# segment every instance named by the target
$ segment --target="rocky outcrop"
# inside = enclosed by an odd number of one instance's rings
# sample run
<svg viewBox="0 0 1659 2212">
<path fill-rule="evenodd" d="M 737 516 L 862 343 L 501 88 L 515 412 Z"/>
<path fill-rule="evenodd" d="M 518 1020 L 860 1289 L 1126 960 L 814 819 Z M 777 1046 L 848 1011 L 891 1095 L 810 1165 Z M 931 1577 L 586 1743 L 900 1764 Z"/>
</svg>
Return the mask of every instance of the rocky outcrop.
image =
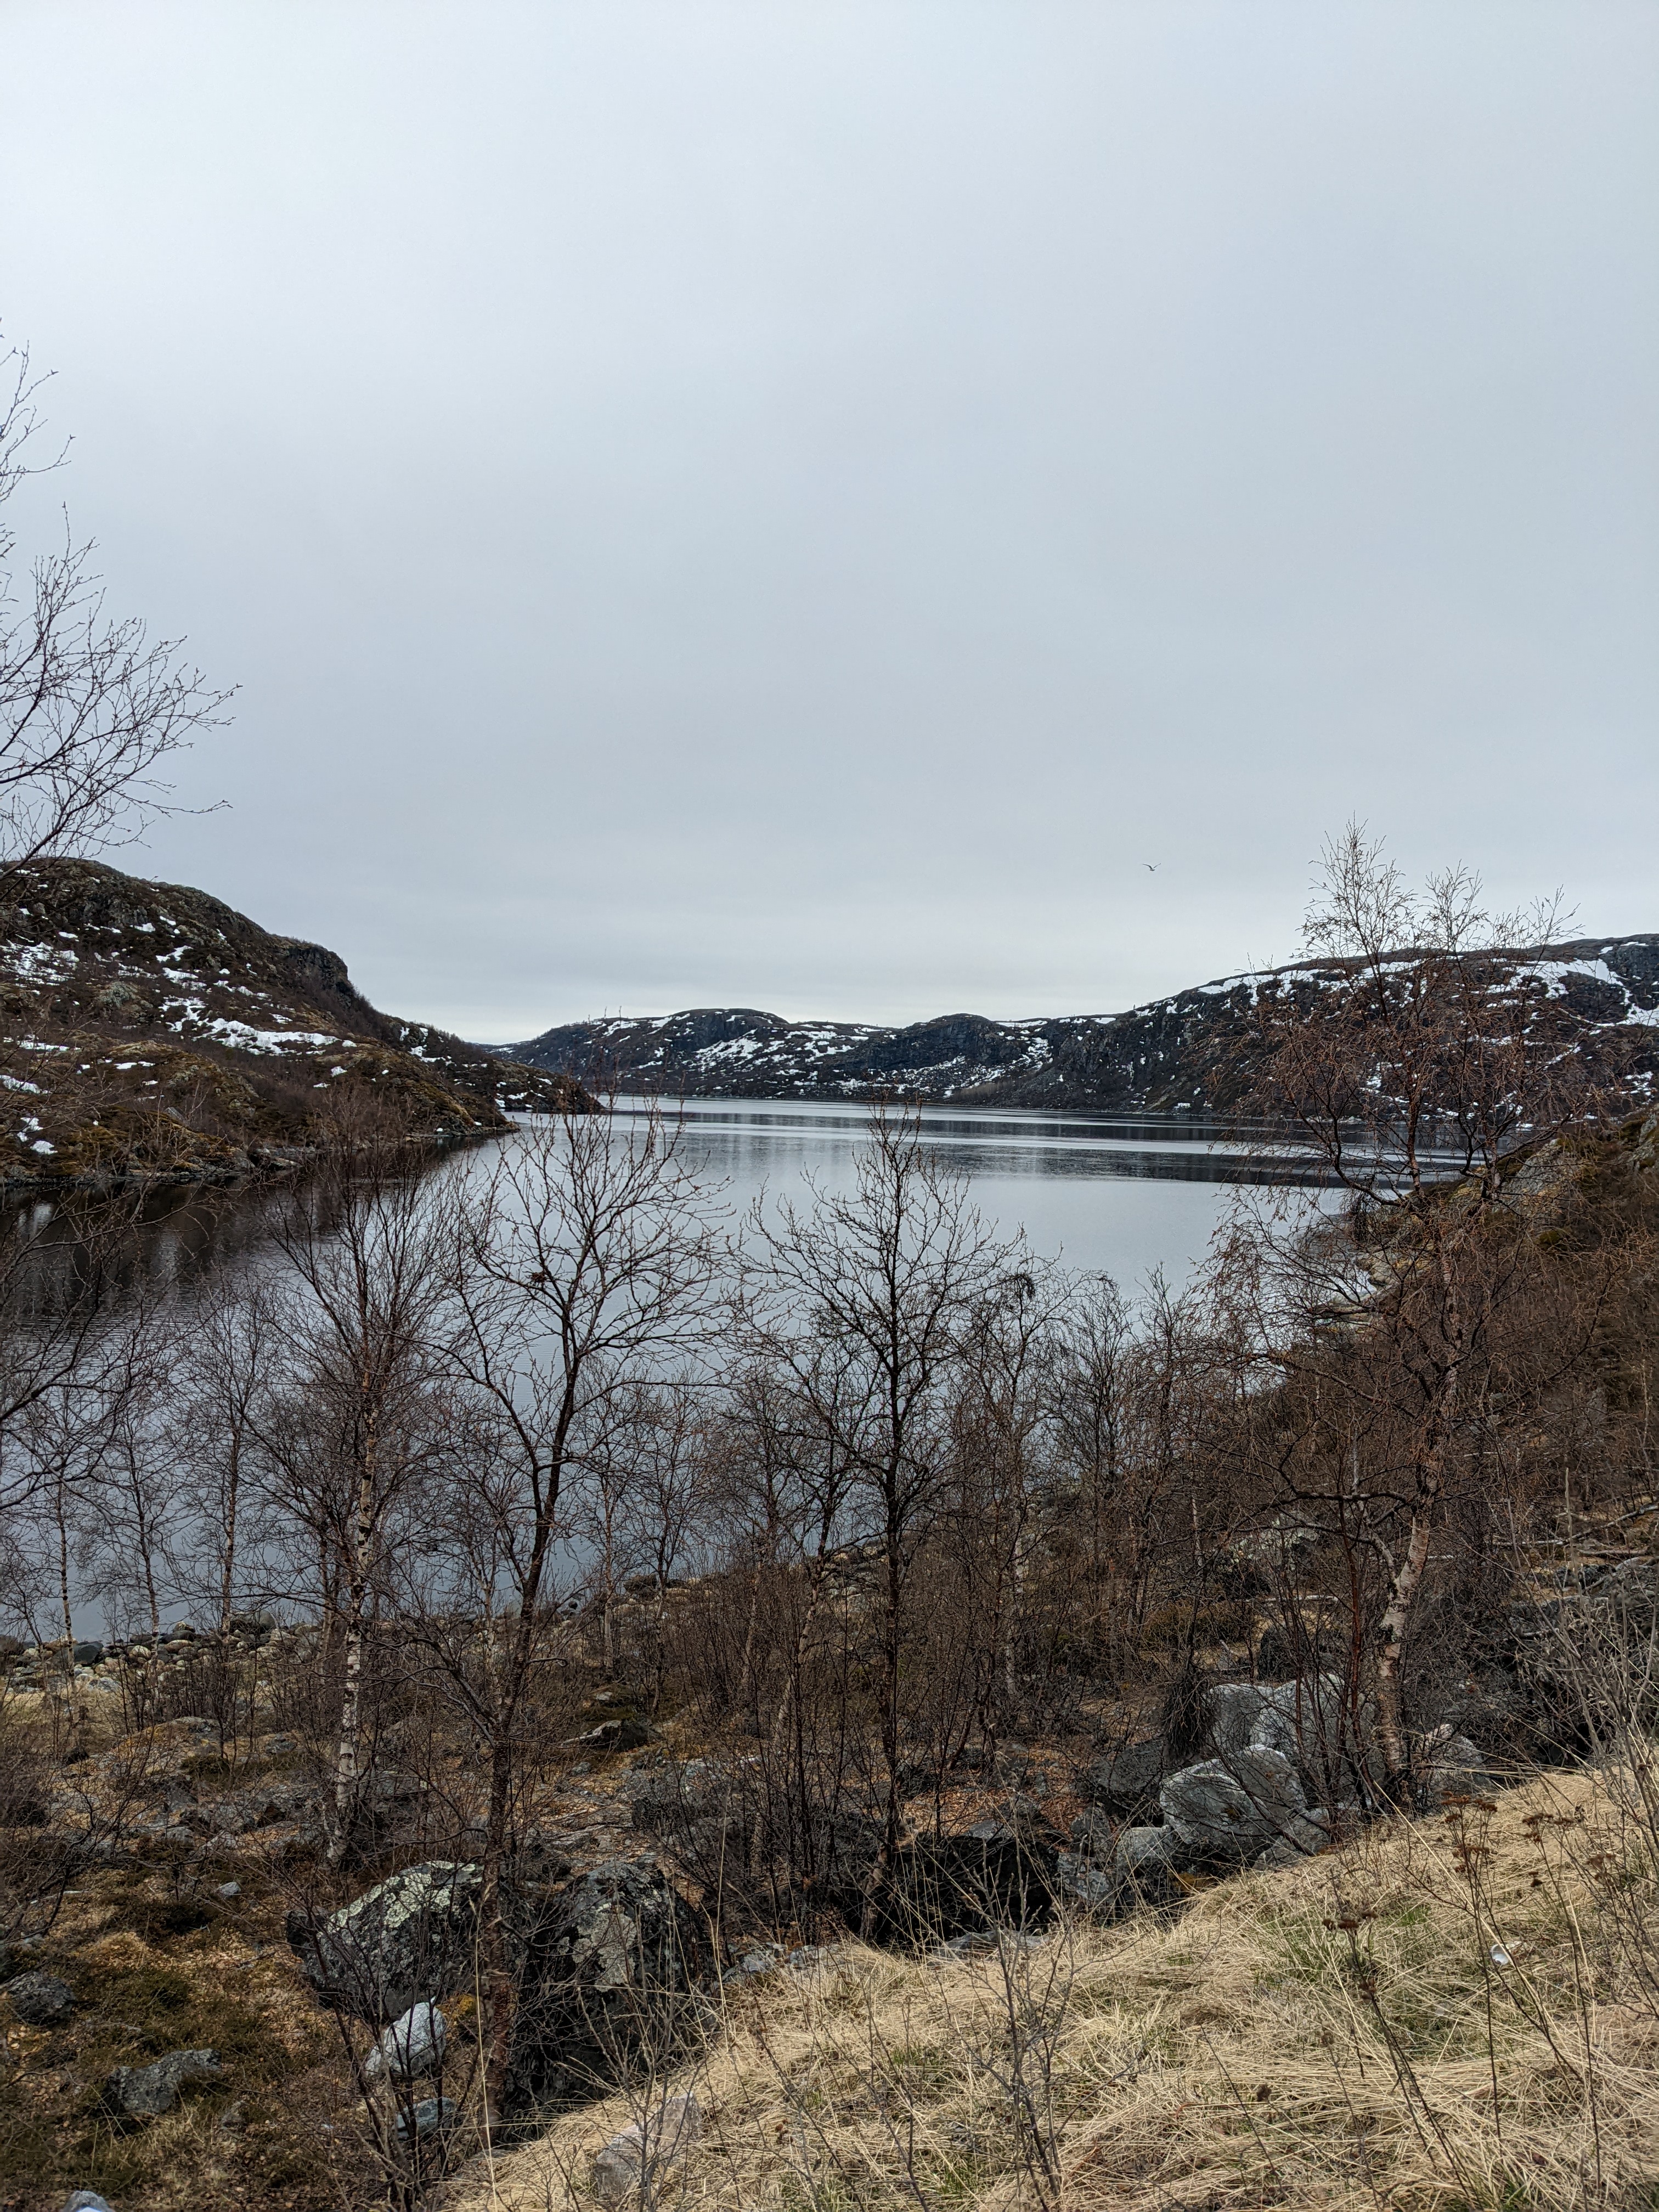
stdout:
<svg viewBox="0 0 1659 2212">
<path fill-rule="evenodd" d="M 643 2045 L 663 2063 L 696 2021 L 695 1991 L 712 1963 L 704 1925 L 650 1854 L 603 1862 L 573 1879 L 539 1880 L 534 1853 L 520 1855 L 507 1892 L 518 2002 L 508 2070 L 508 2100 L 518 2106 L 592 2094 L 617 2080 Z M 289 1914 L 289 1938 L 313 1987 L 325 2003 L 384 2028 L 369 2067 L 399 2077 L 430 2070 L 441 2055 L 445 2030 L 435 2001 L 468 1983 L 477 1966 L 482 1871 L 475 1863 L 433 1862 L 404 1869 L 326 1917 Z"/>
<path fill-rule="evenodd" d="M 1105 1918 L 1177 1898 L 1190 1878 L 1249 1865 L 1282 1865 L 1322 1851 L 1370 1817 L 1386 1799 L 1368 1702 L 1350 1699 L 1340 1678 L 1329 1674 L 1267 1684 L 1235 1683 L 1212 1686 L 1199 1709 L 1200 1755 L 1177 1762 L 1155 1738 L 1102 1759 L 1080 1778 L 1091 1806 L 1072 1826 L 1072 1850 L 1060 1854 L 1057 1869 L 1059 1891 L 1074 1905 Z M 1417 1802 L 1430 1808 L 1496 1786 L 1501 1778 L 1474 1743 L 1447 1722 L 1417 1738 L 1412 1750 Z"/>
<path fill-rule="evenodd" d="M 272 934 L 222 902 L 189 887 L 146 882 L 89 860 L 38 861 L 7 878 L 0 903 L 0 1074 L 9 1108 L 0 1120 L 0 1182 L 58 1187 L 82 1182 L 224 1180 L 283 1169 L 307 1154 L 320 1097 L 341 1085 L 367 1085 L 395 1106 L 413 1130 L 442 1142 L 503 1129 L 512 1111 L 555 1112 L 592 1103 L 567 1078 L 518 1065 L 445 1032 L 379 1012 L 356 989 L 339 956 L 322 946 Z"/>
<path fill-rule="evenodd" d="M 653 1855 L 606 1861 L 573 1881 L 525 1894 L 520 1908 L 518 2013 L 508 2073 L 508 2101 L 519 2106 L 587 2096 L 622 2078 L 643 2052 L 654 2067 L 668 2063 L 698 2026 L 697 1986 L 712 1971 L 713 1960 L 702 1919 L 678 1893 Z"/>
</svg>

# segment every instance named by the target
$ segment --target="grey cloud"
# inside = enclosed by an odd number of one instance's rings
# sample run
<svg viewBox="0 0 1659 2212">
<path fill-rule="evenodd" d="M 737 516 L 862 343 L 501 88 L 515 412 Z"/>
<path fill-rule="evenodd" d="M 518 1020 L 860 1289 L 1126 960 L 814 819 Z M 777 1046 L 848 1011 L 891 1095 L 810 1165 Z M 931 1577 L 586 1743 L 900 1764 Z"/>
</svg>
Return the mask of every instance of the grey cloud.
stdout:
<svg viewBox="0 0 1659 2212">
<path fill-rule="evenodd" d="M 1656 66 L 1659 21 L 1646 7 L 913 5 L 217 8 L 13 4 L 0 111 L 0 308 L 60 374 L 53 413 L 78 439 L 66 493 L 104 542 L 112 590 L 243 685 L 235 732 L 191 763 L 189 796 L 229 795 L 234 810 L 158 832 L 137 865 L 201 883 L 276 927 L 326 939 L 381 1003 L 501 1037 L 606 1007 L 729 1002 L 869 1018 L 1111 1007 L 1291 948 L 1310 854 L 1351 811 L 1387 828 L 1408 866 L 1467 855 L 1510 898 L 1565 881 L 1587 928 L 1654 927 Z"/>
</svg>

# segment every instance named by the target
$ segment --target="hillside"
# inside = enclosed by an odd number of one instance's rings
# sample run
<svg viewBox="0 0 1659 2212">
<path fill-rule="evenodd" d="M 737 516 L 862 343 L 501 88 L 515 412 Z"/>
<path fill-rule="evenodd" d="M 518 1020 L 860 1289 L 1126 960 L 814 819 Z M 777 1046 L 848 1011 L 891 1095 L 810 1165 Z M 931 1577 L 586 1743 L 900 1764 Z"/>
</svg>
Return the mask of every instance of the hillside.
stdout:
<svg viewBox="0 0 1659 2212">
<path fill-rule="evenodd" d="M 1123 1013 L 1006 1021 L 961 1013 L 901 1028 L 829 1022 L 793 1022 L 756 1009 L 697 1009 L 660 1018 L 605 1019 L 559 1026 L 501 1050 L 520 1062 L 601 1085 L 611 1082 L 685 1096 L 858 1099 L 891 1091 L 926 1099 L 1014 1108 L 1199 1111 L 1229 1103 L 1220 1067 L 1256 993 L 1269 983 L 1340 988 L 1347 973 L 1339 963 L 1318 963 L 1221 979 Z M 1638 1080 L 1650 1085 L 1659 1043 L 1659 933 L 1577 940 L 1504 957 L 1534 982 L 1539 1005 L 1569 1036 L 1626 1032 Z"/>
<path fill-rule="evenodd" d="M 1659 2128 L 1653 2069 L 1659 2042 L 1652 1985 L 1618 1943 L 1607 1896 L 1616 1877 L 1646 1883 L 1619 1787 L 1564 1771 L 1448 1810 L 1432 1823 L 1392 1822 L 1293 1869 L 1241 1873 L 1196 1890 L 1183 1911 L 1091 1922 L 911 1959 L 858 1945 L 755 1952 L 720 1989 L 705 2034 L 674 2070 L 556 2118 L 538 2142 L 463 2172 L 441 2199 L 447 2212 L 574 2212 L 601 2196 L 602 2147 L 676 2095 L 696 2099 L 696 2125 L 660 2160 L 651 2201 L 687 2212 L 792 2212 L 794 2207 L 921 2208 L 921 2212 L 1242 2212 L 1265 2208 L 1632 2208 L 1650 2204 Z"/>
<path fill-rule="evenodd" d="M 162 1179 L 227 1178 L 280 1165 L 306 1151 L 320 1097 L 348 1083 L 370 1082 L 408 1114 L 416 1130 L 442 1140 L 506 1128 L 510 1111 L 555 1111 L 582 1102 L 580 1089 L 562 1075 L 516 1066 L 440 1030 L 380 1013 L 357 992 L 340 957 L 321 945 L 272 934 L 223 902 L 192 888 L 145 881 L 89 861 L 56 860 L 25 868 L 0 891 L 0 1077 L 10 1104 L 0 1128 L 0 1181 L 12 1187 L 131 1175 Z"/>
</svg>

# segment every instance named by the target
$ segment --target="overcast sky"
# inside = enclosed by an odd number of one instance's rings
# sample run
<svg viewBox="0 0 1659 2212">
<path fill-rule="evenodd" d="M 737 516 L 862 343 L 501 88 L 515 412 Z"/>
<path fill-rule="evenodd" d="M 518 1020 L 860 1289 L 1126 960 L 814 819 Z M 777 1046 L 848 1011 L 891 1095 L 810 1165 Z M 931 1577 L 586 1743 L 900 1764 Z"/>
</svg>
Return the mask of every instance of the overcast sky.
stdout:
<svg viewBox="0 0 1659 2212">
<path fill-rule="evenodd" d="M 1651 0 L 1278 5 L 876 0 L 396 5 L 0 0 L 0 316 L 57 374 L 50 411 L 76 443 L 55 492 L 100 543 L 114 604 L 180 632 L 214 679 L 240 684 L 234 728 L 197 750 L 182 790 L 230 809 L 164 826 L 121 866 L 208 887 L 271 927 L 333 945 L 377 1003 L 496 1040 L 589 1013 L 729 1003 L 845 1018 L 1108 1010 L 1293 950 L 1321 836 L 1361 815 L 1413 870 L 1467 857 L 1507 900 L 1565 884 L 1585 931 L 1659 928 L 1656 430 L 1659 423 L 1659 9 Z"/>
</svg>

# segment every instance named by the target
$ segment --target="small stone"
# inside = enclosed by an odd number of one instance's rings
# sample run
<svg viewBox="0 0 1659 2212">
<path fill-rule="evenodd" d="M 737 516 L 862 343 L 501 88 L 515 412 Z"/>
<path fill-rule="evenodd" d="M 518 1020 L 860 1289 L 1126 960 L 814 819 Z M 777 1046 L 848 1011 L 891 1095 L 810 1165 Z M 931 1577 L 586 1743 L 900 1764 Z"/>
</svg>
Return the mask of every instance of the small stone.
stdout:
<svg viewBox="0 0 1659 2212">
<path fill-rule="evenodd" d="M 425 2139 L 441 2129 L 453 2124 L 459 2109 L 453 2100 L 434 2097 L 422 2100 L 414 2106 L 412 2114 L 400 2112 L 396 2121 L 399 2139 L 406 2143 L 410 2137 L 410 2124 L 412 2117 L 414 2138 L 417 2141 Z"/>
<path fill-rule="evenodd" d="M 364 2077 L 370 2081 L 387 2077 L 395 2081 L 410 2081 L 434 2072 L 441 2063 L 447 2043 L 447 2027 L 443 2012 L 428 2002 L 414 2005 L 385 2030 L 364 2061 Z"/>
<path fill-rule="evenodd" d="M 75 2010 L 75 1999 L 70 1987 L 58 1978 L 38 1969 L 18 1975 L 5 1985 L 5 1992 L 18 2019 L 27 2026 L 51 2028 L 66 2024 Z"/>
<path fill-rule="evenodd" d="M 217 1887 L 216 1895 L 222 1901 L 228 1903 L 239 1899 L 241 1894 L 240 1883 L 234 1881 L 229 1881 Z"/>
<path fill-rule="evenodd" d="M 694 2094 L 668 2100 L 644 2123 L 621 2130 L 595 2156 L 592 2179 L 592 2193 L 601 2203 L 615 2207 L 643 2192 L 665 2166 L 682 2160 L 701 2135 L 702 2109 Z"/>
<path fill-rule="evenodd" d="M 112 2209 L 104 2197 L 91 2190 L 76 2190 L 66 2199 L 62 2212 L 112 2212 Z"/>
<path fill-rule="evenodd" d="M 175 2052 L 142 2068 L 124 2067 L 114 2069 L 105 2081 L 105 2100 L 116 2110 L 131 2117 L 155 2117 L 173 2110 L 181 2087 L 187 2082 L 216 2078 L 222 2071 L 216 2051 L 205 2049 Z"/>
<path fill-rule="evenodd" d="M 232 2134 L 240 2134 L 246 2129 L 248 2114 L 248 2100 L 245 2098 L 240 2098 L 232 2101 L 220 2115 L 218 2125 L 222 2131 Z"/>
</svg>

